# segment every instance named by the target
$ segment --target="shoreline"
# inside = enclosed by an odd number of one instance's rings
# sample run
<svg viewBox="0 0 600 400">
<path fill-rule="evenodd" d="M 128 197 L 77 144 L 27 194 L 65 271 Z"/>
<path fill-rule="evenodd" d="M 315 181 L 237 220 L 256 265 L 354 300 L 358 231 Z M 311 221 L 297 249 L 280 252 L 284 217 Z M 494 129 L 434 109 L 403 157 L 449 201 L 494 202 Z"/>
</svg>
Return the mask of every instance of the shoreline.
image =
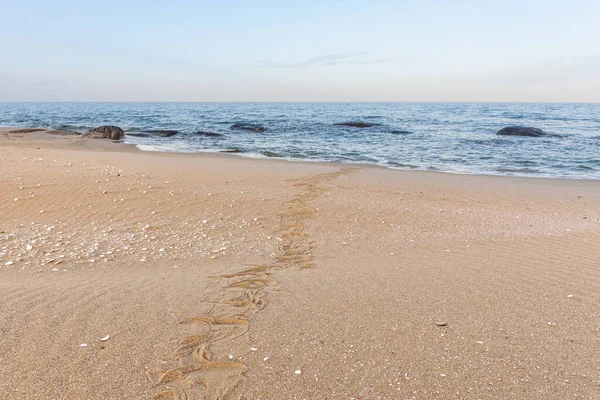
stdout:
<svg viewBox="0 0 600 400">
<path fill-rule="evenodd" d="M 200 157 L 204 156 L 225 157 L 234 157 L 244 159 L 271 162 L 296 163 L 323 166 L 345 166 L 363 168 L 372 168 L 386 170 L 397 171 L 401 173 L 416 173 L 439 174 L 460 176 L 489 177 L 508 179 L 538 180 L 559 181 L 575 181 L 600 183 L 600 179 L 572 177 L 573 178 L 563 177 L 534 176 L 489 174 L 420 169 L 404 169 L 376 164 L 355 162 L 330 162 L 319 160 L 314 161 L 302 159 L 288 159 L 283 157 L 253 156 L 248 156 L 243 154 L 229 153 L 217 150 L 215 151 L 199 151 L 195 152 L 177 151 L 151 150 L 143 150 L 139 148 L 137 144 L 127 143 L 122 141 L 114 142 L 109 140 L 93 139 L 83 139 L 75 137 L 64 137 L 61 139 L 81 140 L 91 142 L 87 146 L 92 149 L 110 150 L 118 152 L 136 152 L 147 154 Z M 33 140 L 51 140 L 61 137 L 50 136 L 41 131 L 39 132 L 34 132 Z M 30 129 L 26 127 L 6 127 L 0 126 L 0 134 L 7 134 L 8 130 L 19 129 Z M 34 128 L 39 129 L 50 130 L 50 128 Z M 30 132 L 24 135 L 32 135 Z"/>
</svg>

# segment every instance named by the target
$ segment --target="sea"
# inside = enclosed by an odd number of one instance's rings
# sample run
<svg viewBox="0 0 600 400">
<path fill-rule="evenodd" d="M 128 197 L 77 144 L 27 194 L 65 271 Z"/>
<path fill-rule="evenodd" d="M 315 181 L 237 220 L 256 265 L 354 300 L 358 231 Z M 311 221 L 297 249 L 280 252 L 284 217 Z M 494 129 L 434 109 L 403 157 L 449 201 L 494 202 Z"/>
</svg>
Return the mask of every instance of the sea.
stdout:
<svg viewBox="0 0 600 400">
<path fill-rule="evenodd" d="M 76 103 L 0 103 L 0 126 L 39 127 L 84 131 L 100 125 L 118 125 L 126 132 L 124 141 L 135 145 L 145 151 L 188 152 L 230 152 L 243 157 L 286 159 L 290 161 L 371 164 L 402 170 L 432 170 L 452 173 L 552 177 L 583 179 L 600 179 L 600 104 L 552 103 L 103 103 L 80 102 Z M 506 126 L 527 126 L 541 129 L 550 135 L 542 137 L 518 137 L 498 136 L 497 131 Z M 267 128 L 263 133 L 231 129 L 234 124 L 254 124 Z M 172 137 L 161 137 L 141 132 L 158 129 L 178 131 Z M 371 126 L 360 128 L 341 124 L 358 122 Z"/>
</svg>

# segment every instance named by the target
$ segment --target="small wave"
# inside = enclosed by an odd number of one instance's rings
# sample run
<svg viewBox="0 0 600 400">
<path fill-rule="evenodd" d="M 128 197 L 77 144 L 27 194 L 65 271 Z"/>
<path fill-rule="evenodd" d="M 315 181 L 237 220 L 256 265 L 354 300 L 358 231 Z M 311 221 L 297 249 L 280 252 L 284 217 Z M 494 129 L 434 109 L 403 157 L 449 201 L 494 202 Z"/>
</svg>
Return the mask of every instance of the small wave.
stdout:
<svg viewBox="0 0 600 400">
<path fill-rule="evenodd" d="M 165 150 L 157 148 L 157 147 L 151 145 L 143 144 L 137 144 L 136 146 L 139 150 L 146 151 L 165 151 Z"/>
<path fill-rule="evenodd" d="M 208 131 L 197 131 L 193 133 L 193 135 L 207 137 L 221 137 L 225 135 L 219 133 Z"/>
<path fill-rule="evenodd" d="M 579 165 L 574 168 L 575 170 L 590 171 L 596 171 L 596 169 L 587 165 Z"/>
<path fill-rule="evenodd" d="M 460 139 L 459 142 L 464 144 L 468 146 L 492 146 L 505 145 L 509 145 L 513 142 L 505 137 L 497 137 L 493 137 L 488 139 Z"/>
<path fill-rule="evenodd" d="M 403 135 L 410 134 L 414 133 L 414 132 L 406 130 L 394 130 L 390 133 L 394 134 Z"/>
<path fill-rule="evenodd" d="M 525 119 L 527 116 L 523 114 L 516 114 L 508 113 L 504 113 L 500 116 L 507 118 L 514 119 Z"/>
<path fill-rule="evenodd" d="M 313 158 L 318 161 L 327 161 L 327 160 L 320 158 L 318 153 L 314 153 L 309 151 L 306 153 L 307 154 L 295 151 L 290 151 L 292 152 L 288 152 L 288 157 L 294 159 L 305 160 L 303 159 Z"/>
<path fill-rule="evenodd" d="M 146 133 L 156 137 L 170 137 L 175 135 L 179 133 L 179 131 L 175 130 L 165 130 L 155 129 L 152 129 L 148 130 L 143 130 L 143 133 Z"/>
<path fill-rule="evenodd" d="M 53 127 L 58 130 L 69 130 L 73 131 L 82 130 L 88 130 L 91 128 L 88 126 L 79 125 L 65 124 L 60 124 Z"/>
<path fill-rule="evenodd" d="M 269 151 L 265 151 L 260 154 L 262 154 L 267 157 L 274 158 L 283 158 L 284 156 L 278 153 Z"/>
<path fill-rule="evenodd" d="M 419 167 L 417 165 L 401 163 L 393 161 L 388 161 L 387 164 L 389 166 L 397 168 L 408 169 L 418 169 Z"/>
<path fill-rule="evenodd" d="M 497 167 L 499 168 L 495 168 L 495 171 L 502 173 L 525 173 L 529 174 L 540 173 L 541 171 L 537 169 L 529 168 L 524 168 L 504 167 Z"/>
<path fill-rule="evenodd" d="M 540 163 L 536 161 L 526 160 L 515 160 L 514 163 L 521 166 L 526 167 L 538 166 Z"/>
</svg>

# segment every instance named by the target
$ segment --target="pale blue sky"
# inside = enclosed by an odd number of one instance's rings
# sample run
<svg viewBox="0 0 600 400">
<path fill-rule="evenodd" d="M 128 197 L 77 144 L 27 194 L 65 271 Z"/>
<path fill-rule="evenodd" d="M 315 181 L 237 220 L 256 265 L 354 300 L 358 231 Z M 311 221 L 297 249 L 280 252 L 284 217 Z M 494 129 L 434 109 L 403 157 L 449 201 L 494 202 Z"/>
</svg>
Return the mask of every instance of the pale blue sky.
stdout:
<svg viewBox="0 0 600 400">
<path fill-rule="evenodd" d="M 0 101 L 563 101 L 600 102 L 600 0 L 414 1 L 314 1 L 257 0 L 253 1 L 132 0 L 88 2 L 77 0 L 0 0 Z"/>
</svg>

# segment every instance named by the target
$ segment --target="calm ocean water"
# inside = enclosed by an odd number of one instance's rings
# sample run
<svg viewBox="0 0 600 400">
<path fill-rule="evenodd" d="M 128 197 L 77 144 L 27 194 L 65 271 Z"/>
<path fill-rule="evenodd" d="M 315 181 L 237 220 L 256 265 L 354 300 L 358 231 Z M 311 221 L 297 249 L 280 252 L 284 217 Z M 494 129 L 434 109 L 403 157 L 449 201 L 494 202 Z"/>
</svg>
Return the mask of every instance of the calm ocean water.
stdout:
<svg viewBox="0 0 600 400">
<path fill-rule="evenodd" d="M 554 104 L 447 103 L 122 103 L 0 103 L 0 126 L 46 127 L 81 130 L 105 124 L 119 125 L 128 133 L 152 129 L 172 129 L 180 132 L 169 138 L 127 136 L 124 141 L 138 145 L 142 150 L 191 152 L 239 150 L 241 155 L 256 157 L 279 157 L 293 160 L 375 164 L 397 169 L 417 169 L 464 173 L 600 179 L 600 104 Z M 499 129 L 513 125 L 533 126 L 559 136 L 545 137 L 502 137 L 495 135 Z M 231 130 L 230 126 L 236 123 L 252 123 L 267 126 L 268 132 L 258 133 Z M 333 125 L 349 121 L 360 121 L 375 124 L 372 128 L 356 128 Z M 220 134 L 216 136 L 201 135 L 199 130 Z"/>
</svg>

